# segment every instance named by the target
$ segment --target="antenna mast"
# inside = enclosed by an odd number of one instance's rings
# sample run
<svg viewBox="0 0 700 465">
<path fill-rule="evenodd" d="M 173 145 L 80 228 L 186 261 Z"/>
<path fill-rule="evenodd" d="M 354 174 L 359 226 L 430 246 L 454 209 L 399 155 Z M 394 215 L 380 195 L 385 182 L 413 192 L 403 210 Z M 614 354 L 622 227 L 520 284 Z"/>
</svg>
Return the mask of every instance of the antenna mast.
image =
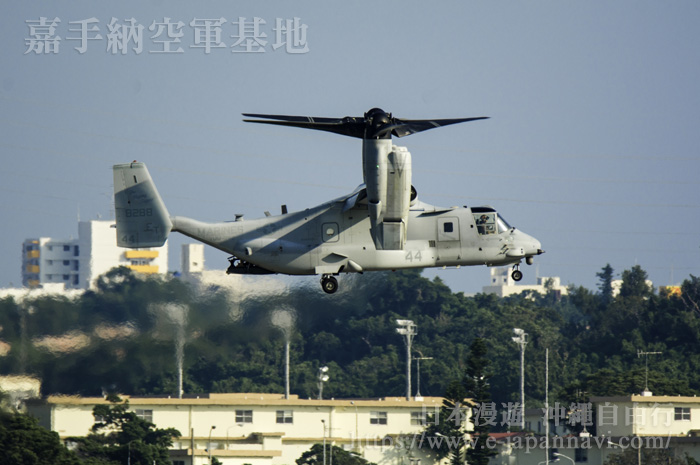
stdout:
<svg viewBox="0 0 700 465">
<path fill-rule="evenodd" d="M 638 351 L 638 358 L 639 358 L 644 355 L 645 359 L 645 387 L 644 391 L 645 395 L 651 395 L 645 393 L 650 393 L 649 389 L 648 388 L 648 356 L 651 355 L 659 355 L 663 353 L 657 351 L 653 352 L 647 352 L 639 350 Z"/>
</svg>

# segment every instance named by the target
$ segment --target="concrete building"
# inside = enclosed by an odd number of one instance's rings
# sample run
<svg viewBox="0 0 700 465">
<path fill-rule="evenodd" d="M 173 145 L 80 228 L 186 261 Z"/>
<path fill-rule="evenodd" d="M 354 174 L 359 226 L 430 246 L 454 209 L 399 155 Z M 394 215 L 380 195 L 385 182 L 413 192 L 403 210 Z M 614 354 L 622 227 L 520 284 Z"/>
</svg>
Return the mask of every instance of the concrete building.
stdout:
<svg viewBox="0 0 700 465">
<path fill-rule="evenodd" d="M 379 464 L 415 465 L 435 462 L 428 449 L 418 449 L 413 438 L 424 430 L 427 415 L 440 410 L 442 398 L 425 397 L 420 401 L 391 398 L 364 400 L 322 400 L 300 399 L 295 394 L 286 400 L 282 394 L 210 394 L 180 399 L 174 397 L 153 398 L 127 397 L 130 410 L 161 428 L 175 427 L 183 435 L 173 444 L 171 455 L 174 465 L 201 465 L 209 463 L 209 453 L 226 465 L 290 465 L 315 444 L 332 444 L 358 454 L 370 461 Z M 51 396 L 40 401 L 28 401 L 28 412 L 38 418 L 43 426 L 56 432 L 63 438 L 87 435 L 95 421 L 91 411 L 95 405 L 109 403 L 103 398 L 90 398 Z"/>
<path fill-rule="evenodd" d="M 8 397 L 2 400 L 7 402 L 12 410 L 23 411 L 25 403 L 28 399 L 38 399 L 40 396 L 41 383 L 39 379 L 30 376 L 14 375 L 8 376 L 0 376 L 0 391 Z"/>
<path fill-rule="evenodd" d="M 85 221 L 78 224 L 78 239 L 59 240 L 51 238 L 28 239 L 23 242 L 22 265 L 22 282 L 25 287 L 34 288 L 51 283 L 63 284 L 66 289 L 90 289 L 98 277 L 114 267 L 125 266 L 142 273 L 168 273 L 168 245 L 155 249 L 127 249 L 116 247 L 116 232 L 113 221 Z"/>
<path fill-rule="evenodd" d="M 559 296 L 568 294 L 568 290 L 566 286 L 561 286 L 561 281 L 559 277 L 537 277 L 537 285 L 522 285 L 513 280 L 511 276 L 512 267 L 490 267 L 491 280 L 490 285 L 482 287 L 482 292 L 488 294 L 495 294 L 501 297 L 505 297 L 528 291 L 533 291 L 545 295 L 550 289 Z"/>
<path fill-rule="evenodd" d="M 535 410 L 526 412 L 526 426 L 529 422 L 534 433 L 498 433 L 493 435 L 495 447 L 499 454 L 491 460 L 491 465 L 535 465 L 545 463 L 548 451 L 550 462 L 556 460 L 560 463 L 567 463 L 601 465 L 612 455 L 628 451 L 642 458 L 645 453 L 657 449 L 667 450 L 681 458 L 688 456 L 700 461 L 700 397 L 654 396 L 649 392 L 647 395 L 632 395 L 613 397 L 592 397 L 587 405 L 595 414 L 590 417 L 595 423 L 588 426 L 586 432 L 575 435 L 560 427 L 567 423 L 566 419 L 552 420 L 554 433 L 547 439 L 543 434 L 537 434 L 537 428 L 542 426 Z"/>
<path fill-rule="evenodd" d="M 621 280 L 614 280 L 611 282 L 612 292 L 613 297 L 617 297 L 620 293 L 621 287 L 622 289 L 623 280 L 619 279 Z M 645 283 L 648 288 L 648 289 L 652 293 L 654 288 L 653 283 L 651 280 L 646 280 Z M 679 291 L 680 293 L 680 288 Z"/>
<path fill-rule="evenodd" d="M 428 415 L 439 411 L 443 399 L 427 397 L 420 401 L 397 398 L 350 400 L 323 400 L 301 399 L 293 395 L 287 400 L 282 394 L 212 394 L 180 399 L 167 397 L 156 398 L 127 397 L 130 410 L 161 428 L 175 427 L 183 434 L 173 445 L 170 455 L 174 465 L 203 465 L 209 463 L 209 452 L 225 465 L 290 465 L 314 444 L 334 444 L 380 465 L 424 465 L 436 463 L 436 457 L 429 446 L 422 449 L 416 446 L 432 442 L 421 435 Z M 593 397 L 587 404 L 591 422 L 583 433 L 573 435 L 565 426 L 571 417 L 555 419 L 560 405 L 551 406 L 552 418 L 549 438 L 543 434 L 543 409 L 526 410 L 526 432 L 492 433 L 486 446 L 496 451 L 489 465 L 543 465 L 549 455 L 549 462 L 601 465 L 612 455 L 631 450 L 634 455 L 657 449 L 668 450 L 680 457 L 688 456 L 700 461 L 700 398 L 673 396 L 632 395 L 616 397 Z M 108 403 L 104 398 L 88 398 L 51 396 L 42 400 L 28 400 L 27 411 L 41 420 L 42 425 L 56 432 L 63 438 L 87 435 L 94 423 L 93 406 Z"/>
<path fill-rule="evenodd" d="M 194 243 L 196 244 L 183 244 L 181 250 L 181 271 L 183 274 L 202 273 L 204 270 L 204 262 L 205 258 L 204 251 L 204 244 Z"/>
</svg>

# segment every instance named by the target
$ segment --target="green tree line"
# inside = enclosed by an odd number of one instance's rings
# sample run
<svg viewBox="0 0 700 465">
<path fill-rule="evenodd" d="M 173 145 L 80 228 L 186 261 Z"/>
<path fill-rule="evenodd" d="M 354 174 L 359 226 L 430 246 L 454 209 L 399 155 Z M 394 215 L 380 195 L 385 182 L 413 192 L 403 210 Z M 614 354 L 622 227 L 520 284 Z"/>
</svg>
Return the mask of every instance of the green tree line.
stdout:
<svg viewBox="0 0 700 465">
<path fill-rule="evenodd" d="M 612 295 L 612 268 L 604 266 L 598 274 L 600 285 L 595 291 L 572 285 L 567 296 L 534 293 L 503 298 L 485 294 L 470 296 L 452 292 L 442 281 L 423 278 L 418 270 L 347 277 L 343 290 L 329 297 L 310 287 L 293 287 L 278 294 L 246 297 L 214 286 L 203 289 L 176 278 L 144 278 L 118 268 L 101 277 L 96 288 L 75 300 L 58 297 L 45 297 L 17 302 L 11 298 L 0 300 L 0 340 L 11 348 L 0 360 L 1 374 L 31 374 L 42 379 L 42 392 L 91 396 L 111 392 L 140 395 L 177 393 L 177 356 L 181 352 L 185 393 L 218 392 L 284 392 L 284 344 L 288 336 L 291 348 L 291 391 L 303 398 L 317 396 L 318 367 L 328 365 L 330 378 L 324 387 L 324 397 L 367 398 L 405 395 L 405 349 L 400 335 L 396 333 L 396 319 L 413 319 L 418 331 L 413 344 L 414 354 L 433 358 L 420 364 L 421 395 L 442 396 L 451 382 L 462 379 L 469 362 L 469 347 L 480 337 L 489 356 L 491 397 L 496 404 L 519 401 L 519 347 L 510 340 L 515 327 L 524 329 L 530 337 L 525 354 L 527 407 L 541 406 L 544 398 L 545 350 L 550 349 L 550 401 L 580 401 L 592 395 L 616 395 L 642 392 L 645 381 L 644 359 L 638 357 L 638 350 L 664 352 L 649 361 L 648 386 L 655 394 L 692 395 L 700 392 L 700 354 L 696 349 L 700 333 L 700 279 L 691 275 L 683 282 L 681 295 L 660 295 L 646 286 L 646 273 L 638 266 L 623 271 L 619 295 Z M 287 311 L 293 324 L 283 331 L 274 315 Z"/>
</svg>

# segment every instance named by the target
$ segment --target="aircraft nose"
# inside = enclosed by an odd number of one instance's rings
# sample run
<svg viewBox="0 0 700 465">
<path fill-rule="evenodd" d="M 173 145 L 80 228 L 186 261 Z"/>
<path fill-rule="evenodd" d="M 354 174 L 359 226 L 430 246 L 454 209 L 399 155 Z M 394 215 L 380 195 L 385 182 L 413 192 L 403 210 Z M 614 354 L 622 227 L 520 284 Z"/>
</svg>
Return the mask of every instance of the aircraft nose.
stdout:
<svg viewBox="0 0 700 465">
<path fill-rule="evenodd" d="M 517 242 L 520 248 L 521 246 L 525 256 L 530 257 L 537 255 L 541 255 L 544 251 L 539 240 L 525 233 L 518 231 L 518 235 Z"/>
</svg>

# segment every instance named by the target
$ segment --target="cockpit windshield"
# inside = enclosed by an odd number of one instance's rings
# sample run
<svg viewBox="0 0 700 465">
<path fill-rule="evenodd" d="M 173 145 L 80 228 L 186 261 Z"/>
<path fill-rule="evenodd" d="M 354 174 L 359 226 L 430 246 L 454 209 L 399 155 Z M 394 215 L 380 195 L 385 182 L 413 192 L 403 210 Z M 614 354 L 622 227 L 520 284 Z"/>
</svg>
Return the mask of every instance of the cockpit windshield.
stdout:
<svg viewBox="0 0 700 465">
<path fill-rule="evenodd" d="M 472 208 L 473 217 L 476 224 L 478 233 L 484 235 L 498 234 L 512 229 L 508 222 L 503 218 L 493 209 L 489 207 L 480 207 L 476 208 Z"/>
</svg>

